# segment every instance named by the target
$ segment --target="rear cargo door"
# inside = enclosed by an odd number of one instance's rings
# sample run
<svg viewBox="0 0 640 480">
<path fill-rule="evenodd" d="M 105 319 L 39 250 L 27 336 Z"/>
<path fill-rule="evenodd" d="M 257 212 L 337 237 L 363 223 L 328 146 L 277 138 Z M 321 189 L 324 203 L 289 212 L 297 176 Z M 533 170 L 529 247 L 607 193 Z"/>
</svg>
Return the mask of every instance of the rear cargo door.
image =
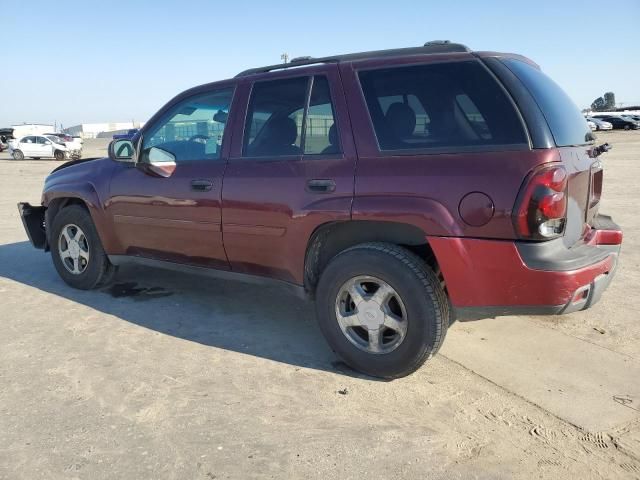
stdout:
<svg viewBox="0 0 640 480">
<path fill-rule="evenodd" d="M 555 143 L 559 150 L 561 160 L 569 174 L 568 191 L 567 223 L 564 240 L 567 246 L 573 245 L 583 237 L 587 227 L 593 220 L 597 214 L 602 187 L 602 163 L 593 156 L 594 137 L 584 117 L 576 105 L 561 87 L 534 65 L 515 58 L 503 58 L 502 62 L 522 83 L 540 109 L 549 127 Z"/>
</svg>

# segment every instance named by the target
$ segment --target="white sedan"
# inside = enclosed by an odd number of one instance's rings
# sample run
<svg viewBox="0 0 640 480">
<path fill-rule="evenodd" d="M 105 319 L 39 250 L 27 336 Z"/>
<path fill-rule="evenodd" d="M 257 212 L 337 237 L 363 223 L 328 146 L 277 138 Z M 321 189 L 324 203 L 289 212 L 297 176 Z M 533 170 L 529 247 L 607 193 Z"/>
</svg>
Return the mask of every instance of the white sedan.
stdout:
<svg viewBox="0 0 640 480">
<path fill-rule="evenodd" d="M 595 118 L 590 117 L 586 120 L 595 124 L 597 128 L 597 130 L 612 130 L 613 127 L 611 123 Z"/>
<path fill-rule="evenodd" d="M 62 161 L 71 157 L 71 152 L 67 146 L 63 143 L 54 141 L 52 138 L 40 135 L 30 135 L 9 142 L 9 151 L 15 160 L 21 160 L 27 157 L 38 159 L 43 158 L 54 158 L 57 160 Z"/>
</svg>

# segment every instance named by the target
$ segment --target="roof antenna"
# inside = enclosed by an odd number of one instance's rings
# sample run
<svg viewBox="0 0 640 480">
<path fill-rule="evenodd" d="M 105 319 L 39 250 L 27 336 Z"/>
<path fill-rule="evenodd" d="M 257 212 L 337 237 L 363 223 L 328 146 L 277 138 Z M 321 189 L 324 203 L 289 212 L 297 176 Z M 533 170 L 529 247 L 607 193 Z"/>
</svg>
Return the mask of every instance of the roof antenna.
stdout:
<svg viewBox="0 0 640 480">
<path fill-rule="evenodd" d="M 280 54 L 282 55 L 280 57 L 284 64 L 288 63 L 289 58 L 289 54 L 285 52 L 286 53 Z"/>
</svg>

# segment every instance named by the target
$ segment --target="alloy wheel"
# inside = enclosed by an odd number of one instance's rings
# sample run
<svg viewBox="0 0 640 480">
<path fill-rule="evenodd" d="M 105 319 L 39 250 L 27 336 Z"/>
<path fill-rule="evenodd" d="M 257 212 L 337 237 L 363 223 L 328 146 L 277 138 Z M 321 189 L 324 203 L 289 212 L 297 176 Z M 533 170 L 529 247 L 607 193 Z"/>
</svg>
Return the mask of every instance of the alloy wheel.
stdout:
<svg viewBox="0 0 640 480">
<path fill-rule="evenodd" d="M 89 245 L 86 236 L 80 227 L 74 224 L 67 224 L 61 230 L 58 241 L 58 253 L 64 267 L 71 273 L 75 275 L 79 275 L 83 273 L 89 265 L 90 253 Z"/>
<path fill-rule="evenodd" d="M 399 294 L 385 281 L 372 276 L 357 276 L 345 282 L 339 290 L 336 300 L 336 315 L 341 331 L 349 341 L 359 349 L 371 354 L 387 354 L 396 349 L 403 341 L 407 332 L 408 322 L 406 309 Z"/>
</svg>

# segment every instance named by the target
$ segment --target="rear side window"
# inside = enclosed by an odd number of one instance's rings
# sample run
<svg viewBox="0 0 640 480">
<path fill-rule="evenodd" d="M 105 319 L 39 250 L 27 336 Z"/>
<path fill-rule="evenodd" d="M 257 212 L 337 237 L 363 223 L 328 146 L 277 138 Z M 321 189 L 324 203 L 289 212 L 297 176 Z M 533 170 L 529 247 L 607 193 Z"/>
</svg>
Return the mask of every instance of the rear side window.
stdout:
<svg viewBox="0 0 640 480">
<path fill-rule="evenodd" d="M 335 154 L 340 152 L 338 136 L 328 80 L 325 76 L 319 76 L 256 82 L 252 90 L 245 127 L 243 155 L 247 157 L 270 157 Z"/>
<path fill-rule="evenodd" d="M 329 84 L 327 78 L 323 76 L 316 76 L 313 81 L 306 121 L 304 145 L 304 152 L 306 155 L 313 154 L 332 154 L 339 153 L 338 135 L 330 93 Z"/>
<path fill-rule="evenodd" d="M 300 77 L 291 79 L 257 82 L 253 87 L 250 100 L 244 139 L 244 155 L 250 157 L 263 157 L 297 155 L 303 154 L 300 147 L 302 126 L 309 81 L 309 77 Z"/>
<path fill-rule="evenodd" d="M 384 150 L 399 150 L 432 149 L 439 151 L 462 151 L 476 147 L 501 146 L 521 147 L 529 143 L 521 120 L 512 103 L 504 91 L 489 72 L 477 61 L 460 62 L 401 67 L 360 72 L 359 77 L 380 148 Z"/>
<path fill-rule="evenodd" d="M 590 129 L 579 109 L 562 88 L 540 70 L 525 62 L 514 59 L 502 59 L 503 63 L 518 77 L 530 93 L 541 110 L 548 124 L 557 146 L 583 145 L 592 141 L 593 137 Z"/>
</svg>

